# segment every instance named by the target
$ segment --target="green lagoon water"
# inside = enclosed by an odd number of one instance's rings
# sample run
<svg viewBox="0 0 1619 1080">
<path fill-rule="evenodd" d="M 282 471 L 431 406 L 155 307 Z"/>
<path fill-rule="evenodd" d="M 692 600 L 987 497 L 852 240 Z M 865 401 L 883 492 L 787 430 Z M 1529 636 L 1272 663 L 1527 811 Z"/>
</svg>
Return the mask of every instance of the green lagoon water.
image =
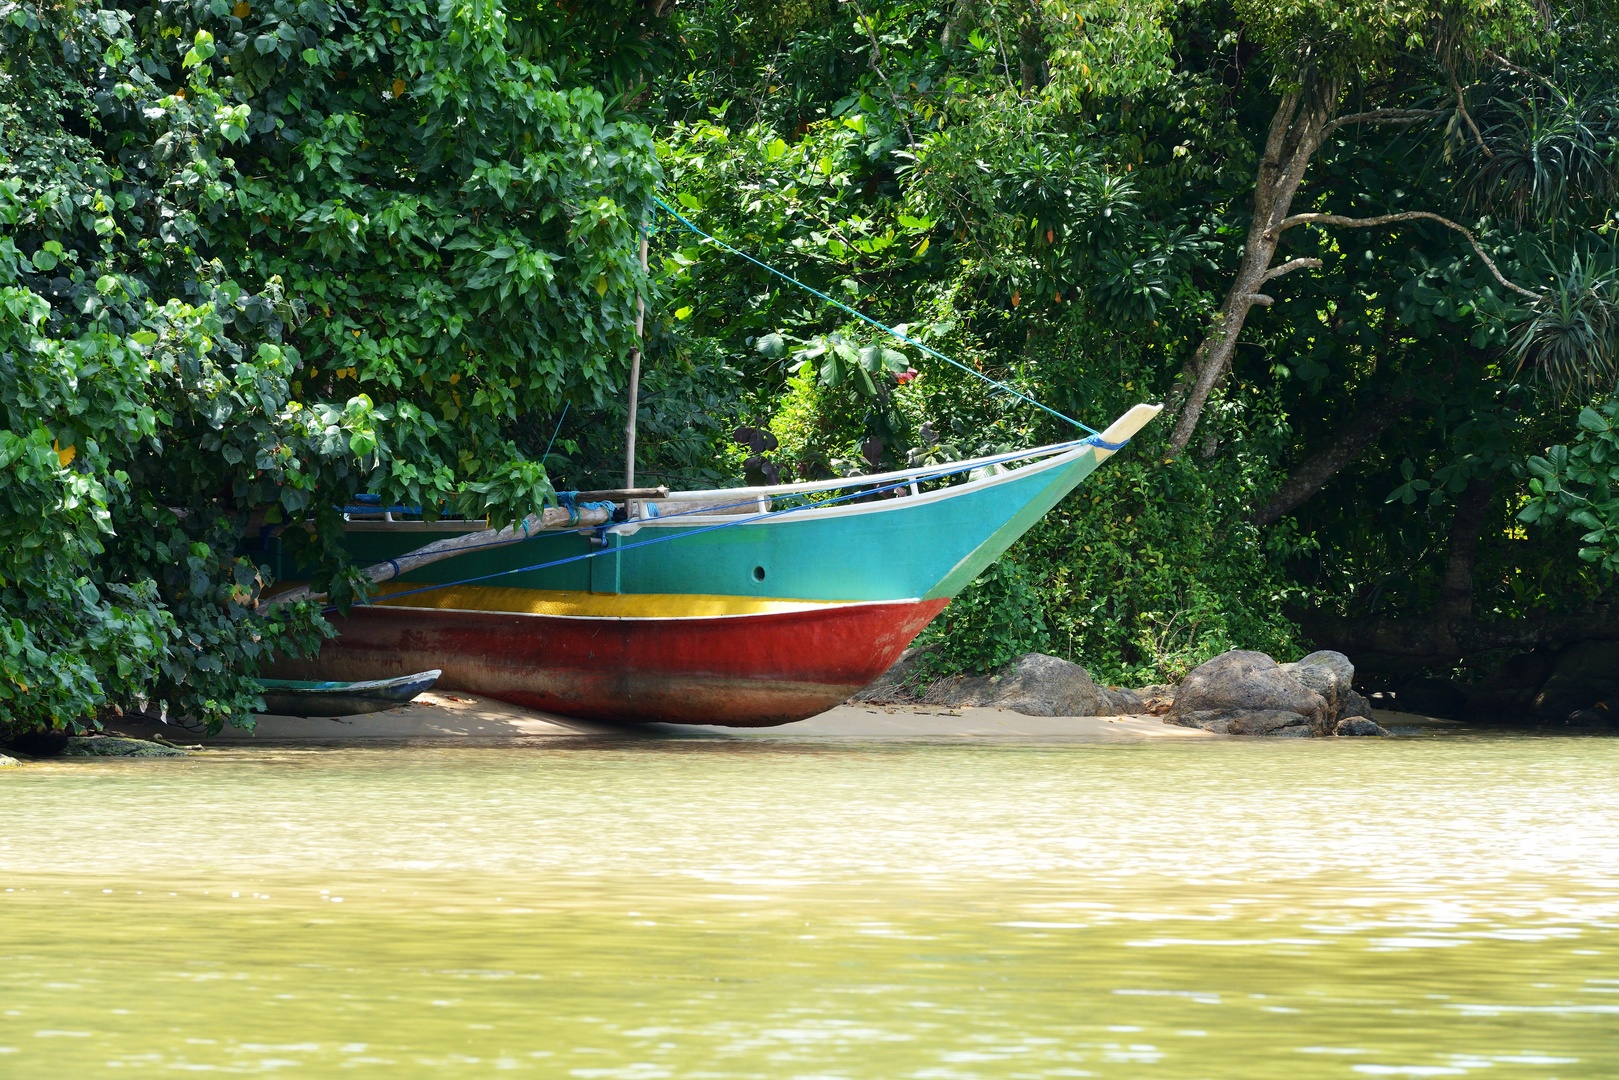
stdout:
<svg viewBox="0 0 1619 1080">
<path fill-rule="evenodd" d="M 1151 1077 L 1281 1080 L 1322 1077 L 1612 1078 L 1619 1075 L 1619 740 L 1495 738 L 1109 744 L 806 739 L 778 733 L 726 739 L 549 740 L 498 748 L 240 749 L 181 759 L 60 761 L 0 772 L 0 1076 L 9 1080 L 202 1073 L 352 1077 L 794 1078 Z"/>
</svg>

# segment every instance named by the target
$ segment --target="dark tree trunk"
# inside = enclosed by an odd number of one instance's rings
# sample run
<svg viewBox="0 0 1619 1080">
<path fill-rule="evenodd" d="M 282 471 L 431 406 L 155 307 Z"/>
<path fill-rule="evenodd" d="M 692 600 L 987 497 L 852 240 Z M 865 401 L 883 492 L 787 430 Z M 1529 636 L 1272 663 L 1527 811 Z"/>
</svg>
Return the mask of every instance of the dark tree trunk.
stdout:
<svg viewBox="0 0 1619 1080">
<path fill-rule="evenodd" d="M 1447 620 L 1468 619 L 1472 613 L 1473 574 L 1478 543 L 1493 495 L 1493 482 L 1489 476 L 1472 479 L 1458 501 L 1452 525 L 1448 555 L 1438 611 L 1440 617 Z"/>
<path fill-rule="evenodd" d="M 1048 75 L 1046 62 L 1047 48 L 1043 25 L 1043 14 L 1038 2 L 1030 2 L 1019 20 L 1018 43 L 1021 91 L 1026 97 L 1045 86 Z"/>
<path fill-rule="evenodd" d="M 1358 411 L 1336 429 L 1328 442 L 1293 470 L 1282 484 L 1253 516 L 1254 523 L 1262 526 L 1272 524 L 1307 501 L 1408 411 L 1414 400 L 1414 393 L 1407 392 L 1374 402 Z"/>
</svg>

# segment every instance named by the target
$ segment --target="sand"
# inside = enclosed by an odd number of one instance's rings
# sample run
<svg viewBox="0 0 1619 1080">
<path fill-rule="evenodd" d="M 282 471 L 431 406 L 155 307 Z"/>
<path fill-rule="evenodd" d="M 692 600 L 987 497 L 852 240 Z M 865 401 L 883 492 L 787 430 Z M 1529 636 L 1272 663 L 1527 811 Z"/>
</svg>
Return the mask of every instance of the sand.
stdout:
<svg viewBox="0 0 1619 1080">
<path fill-rule="evenodd" d="M 779 738 L 922 737 L 1074 739 L 1089 741 L 1136 741 L 1154 739 L 1222 739 L 1227 737 L 1172 725 L 1150 716 L 1090 717 L 1032 717 L 1004 709 L 848 704 L 795 724 L 766 728 L 621 724 L 571 719 L 461 692 L 436 691 L 424 694 L 408 705 L 375 714 L 337 718 L 258 717 L 254 731 L 231 728 L 207 739 L 173 725 L 111 723 L 108 731 L 147 739 L 155 735 L 187 745 L 302 744 L 329 745 L 396 741 L 507 742 L 556 737 L 633 738 Z"/>
</svg>

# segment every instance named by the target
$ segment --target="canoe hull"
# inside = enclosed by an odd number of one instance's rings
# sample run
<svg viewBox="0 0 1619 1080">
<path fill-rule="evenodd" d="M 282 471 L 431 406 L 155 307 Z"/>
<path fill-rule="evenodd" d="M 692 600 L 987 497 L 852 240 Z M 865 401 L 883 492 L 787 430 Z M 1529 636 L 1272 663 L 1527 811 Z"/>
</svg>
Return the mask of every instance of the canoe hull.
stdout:
<svg viewBox="0 0 1619 1080">
<path fill-rule="evenodd" d="M 388 606 L 354 608 L 348 617 L 332 619 L 340 634 L 313 661 L 283 660 L 275 666 L 279 677 L 341 679 L 402 674 L 428 667 L 442 668 L 438 689 L 463 690 L 562 715 L 601 720 L 756 727 L 780 725 L 813 716 L 840 703 L 887 670 L 947 601 L 938 600 L 818 605 L 795 611 L 693 618 L 611 618 Z"/>
<path fill-rule="evenodd" d="M 367 714 L 385 711 L 407 703 L 433 686 L 441 672 L 435 669 L 386 680 L 349 681 L 333 686 L 306 687 L 286 684 L 277 680 L 261 681 L 261 695 L 266 702 L 265 714 L 305 717 L 332 717 Z"/>
</svg>

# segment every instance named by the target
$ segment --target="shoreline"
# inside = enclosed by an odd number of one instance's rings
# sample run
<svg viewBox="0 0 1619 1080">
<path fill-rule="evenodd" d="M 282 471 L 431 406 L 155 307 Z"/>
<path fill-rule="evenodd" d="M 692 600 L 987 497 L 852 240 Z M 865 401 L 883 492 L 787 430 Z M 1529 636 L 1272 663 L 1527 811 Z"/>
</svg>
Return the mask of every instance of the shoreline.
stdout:
<svg viewBox="0 0 1619 1080">
<path fill-rule="evenodd" d="M 1124 742 L 1246 739 L 1163 723 L 1161 717 L 1146 715 L 1036 717 L 1001 708 L 847 703 L 805 720 L 774 727 L 743 728 L 702 725 L 636 724 L 573 719 L 458 691 L 432 691 L 405 705 L 379 713 L 330 719 L 260 715 L 253 731 L 232 727 L 206 738 L 177 726 L 143 721 L 122 721 L 106 724 L 106 733 L 146 739 L 156 736 L 181 746 L 231 748 L 255 745 L 361 745 L 399 742 L 486 745 L 554 738 L 637 739 L 925 738 L 1050 739 L 1092 742 Z M 1384 713 L 1386 722 L 1403 727 L 1444 728 L 1464 725 L 1409 714 Z"/>
</svg>

